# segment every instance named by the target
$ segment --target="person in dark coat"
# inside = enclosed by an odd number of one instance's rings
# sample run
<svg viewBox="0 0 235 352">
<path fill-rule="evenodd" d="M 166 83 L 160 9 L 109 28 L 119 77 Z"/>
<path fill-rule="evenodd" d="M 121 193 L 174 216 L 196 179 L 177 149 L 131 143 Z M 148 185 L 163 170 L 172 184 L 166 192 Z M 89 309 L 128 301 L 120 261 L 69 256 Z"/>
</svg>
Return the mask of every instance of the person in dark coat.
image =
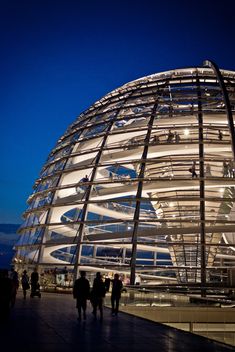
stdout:
<svg viewBox="0 0 235 352">
<path fill-rule="evenodd" d="M 97 311 L 97 307 L 99 308 L 100 314 L 100 320 L 104 319 L 103 318 L 103 301 L 106 292 L 104 283 L 100 272 L 97 272 L 96 277 L 93 282 L 92 295 L 93 312 L 95 319 L 96 317 Z"/>
<path fill-rule="evenodd" d="M 21 278 L 21 283 L 23 291 L 23 296 L 25 300 L 26 298 L 26 293 L 29 288 L 30 288 L 29 281 L 29 275 L 28 277 L 27 272 L 28 271 L 24 270 Z"/>
<path fill-rule="evenodd" d="M 35 297 L 33 296 L 37 295 L 37 290 L 38 292 L 40 287 L 39 284 L 39 275 L 37 271 L 37 268 L 35 268 L 31 275 L 31 292 L 30 297 Z"/>
<path fill-rule="evenodd" d="M 81 312 L 83 309 L 83 319 L 86 320 L 86 313 L 87 303 L 87 299 L 89 299 L 90 293 L 90 286 L 89 282 L 86 278 L 86 274 L 85 271 L 81 271 L 80 274 L 80 278 L 75 280 L 75 281 L 73 289 L 73 296 L 77 301 L 76 308 L 77 306 L 78 314 L 78 319 L 80 322 L 81 318 Z"/>
<path fill-rule="evenodd" d="M 111 302 L 112 308 L 112 314 L 113 316 L 118 314 L 119 307 L 119 303 L 121 296 L 121 291 L 123 287 L 122 281 L 119 278 L 119 274 L 116 273 L 112 282 Z"/>
</svg>

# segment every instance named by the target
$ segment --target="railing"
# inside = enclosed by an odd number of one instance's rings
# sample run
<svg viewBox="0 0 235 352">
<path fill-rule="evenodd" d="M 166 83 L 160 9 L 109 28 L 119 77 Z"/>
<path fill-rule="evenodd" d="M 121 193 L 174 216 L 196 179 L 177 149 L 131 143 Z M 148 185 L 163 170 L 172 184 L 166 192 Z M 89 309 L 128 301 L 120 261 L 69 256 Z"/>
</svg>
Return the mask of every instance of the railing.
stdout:
<svg viewBox="0 0 235 352">
<path fill-rule="evenodd" d="M 135 210 L 135 207 L 128 206 L 114 202 L 111 202 L 107 203 L 101 203 L 100 206 L 110 210 L 113 210 L 119 212 L 130 214 L 134 214 Z M 156 213 L 153 211 L 145 209 L 141 209 L 140 211 L 140 215 L 144 215 L 150 217 L 156 218 Z"/>
<path fill-rule="evenodd" d="M 185 288 L 181 287 L 181 291 L 177 290 L 174 292 L 168 288 L 163 291 L 161 287 L 150 288 L 146 288 L 142 285 L 136 285 L 135 287 L 131 286 L 125 286 L 121 297 L 119 310 L 124 312 L 186 331 L 200 335 L 224 343 L 235 346 L 235 316 L 234 312 L 235 306 L 235 287 L 229 294 L 226 290 L 219 292 L 217 287 L 210 288 L 210 294 L 206 297 L 201 297 L 199 293 L 200 287 Z M 41 278 L 41 288 L 46 291 L 53 292 L 57 292 L 72 293 L 73 279 L 71 272 L 66 277 L 62 272 L 56 274 L 48 271 Z M 107 292 L 104 302 L 105 306 L 111 307 L 111 301 L 110 292 Z"/>
<path fill-rule="evenodd" d="M 143 290 L 140 285 L 139 289 L 127 288 L 126 292 L 122 293 L 119 310 L 121 311 L 170 326 L 213 339 L 230 345 L 235 346 L 235 316 L 234 312 L 235 306 L 235 296 L 228 300 L 226 297 L 214 296 L 207 297 L 202 300 L 198 294 L 191 295 L 175 293 L 171 293 L 148 290 Z M 110 296 L 106 294 L 105 304 L 110 307 Z"/>
</svg>

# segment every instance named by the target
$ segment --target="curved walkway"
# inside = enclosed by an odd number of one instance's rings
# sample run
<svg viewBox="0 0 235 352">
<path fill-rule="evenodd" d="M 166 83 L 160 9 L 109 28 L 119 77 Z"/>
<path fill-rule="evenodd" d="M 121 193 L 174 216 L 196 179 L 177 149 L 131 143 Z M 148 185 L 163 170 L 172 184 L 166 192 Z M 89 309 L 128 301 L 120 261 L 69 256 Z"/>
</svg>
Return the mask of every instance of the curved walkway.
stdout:
<svg viewBox="0 0 235 352">
<path fill-rule="evenodd" d="M 1 351 L 12 350 L 25 352 L 52 351 L 85 351 L 104 352 L 126 351 L 145 352 L 149 351 L 172 352 L 196 352 L 200 351 L 213 352 L 219 352 L 234 351 L 234 348 L 218 343 L 212 341 L 208 339 L 139 318 L 128 315 L 120 312 L 118 317 L 112 317 L 108 308 L 104 310 L 104 318 L 103 322 L 95 321 L 92 315 L 90 306 L 88 306 L 87 322 L 77 322 L 77 312 L 75 308 L 75 301 L 70 294 L 56 294 L 42 293 L 42 299 L 35 297 L 30 299 L 29 297 L 24 301 L 22 297 L 22 292 L 18 292 L 16 305 L 12 311 L 9 321 L 0 327 L 0 331 Z"/>
</svg>

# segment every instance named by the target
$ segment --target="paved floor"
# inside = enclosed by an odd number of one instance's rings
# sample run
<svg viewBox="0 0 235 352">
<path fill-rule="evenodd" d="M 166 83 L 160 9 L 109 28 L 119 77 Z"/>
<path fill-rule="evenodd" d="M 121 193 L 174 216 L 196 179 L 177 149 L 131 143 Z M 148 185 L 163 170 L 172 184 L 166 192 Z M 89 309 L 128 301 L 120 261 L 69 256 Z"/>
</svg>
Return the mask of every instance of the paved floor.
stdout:
<svg viewBox="0 0 235 352">
<path fill-rule="evenodd" d="M 9 321 L 1 326 L 0 333 L 0 343 L 1 351 L 11 351 L 11 350 L 28 352 L 47 351 L 96 351 L 111 352 L 120 351 L 140 351 L 145 352 L 149 351 L 170 352 L 202 352 L 206 351 L 210 352 L 235 351 L 234 348 L 188 333 L 181 331 L 156 323 L 122 313 L 117 317 L 111 317 L 109 308 L 105 309 L 103 322 L 95 321 L 89 306 L 88 311 L 88 316 L 86 322 L 77 322 L 77 312 L 75 308 L 75 302 L 70 295 L 50 294 L 43 293 L 41 300 L 38 297 L 23 299 L 20 291 L 17 298 L 16 305 L 12 311 Z"/>
</svg>

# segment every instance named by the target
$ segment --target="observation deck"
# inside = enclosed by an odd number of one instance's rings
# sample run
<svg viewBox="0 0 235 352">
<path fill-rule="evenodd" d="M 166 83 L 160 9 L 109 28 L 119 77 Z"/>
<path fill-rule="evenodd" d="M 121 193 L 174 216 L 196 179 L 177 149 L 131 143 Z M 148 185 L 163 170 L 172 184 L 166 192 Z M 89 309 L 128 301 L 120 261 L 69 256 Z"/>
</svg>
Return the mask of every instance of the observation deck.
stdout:
<svg viewBox="0 0 235 352">
<path fill-rule="evenodd" d="M 4 350 L 24 352 L 55 351 L 53 352 L 82 351 L 86 352 L 117 351 L 147 351 L 151 352 L 157 350 L 164 352 L 186 352 L 190 351 L 195 352 L 201 351 L 214 352 L 233 352 L 234 348 L 224 344 L 212 341 L 212 340 L 143 319 L 124 313 L 119 313 L 119 317 L 112 317 L 109 309 L 105 309 L 103 322 L 95 321 L 89 307 L 86 322 L 78 322 L 75 302 L 70 295 L 52 294 L 42 293 L 42 299 L 36 298 L 23 300 L 21 296 L 22 292 L 19 291 L 14 309 L 12 310 L 10 319 L 6 324 L 2 325 L 0 331 L 1 349 Z"/>
</svg>

